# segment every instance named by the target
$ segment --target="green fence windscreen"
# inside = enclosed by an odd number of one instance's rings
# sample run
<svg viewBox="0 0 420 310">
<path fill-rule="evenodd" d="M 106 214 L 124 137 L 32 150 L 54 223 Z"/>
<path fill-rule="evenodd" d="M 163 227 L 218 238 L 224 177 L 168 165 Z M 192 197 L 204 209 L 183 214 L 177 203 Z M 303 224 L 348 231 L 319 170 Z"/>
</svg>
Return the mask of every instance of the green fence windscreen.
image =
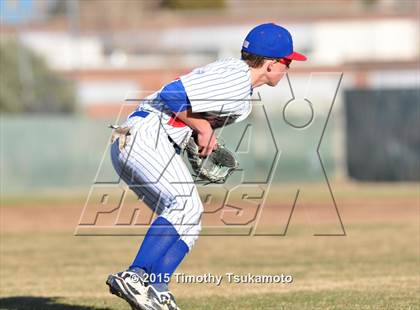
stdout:
<svg viewBox="0 0 420 310">
<path fill-rule="evenodd" d="M 419 110 L 420 95 L 418 89 L 384 89 L 382 90 L 351 90 L 345 92 L 345 103 L 347 130 L 347 157 L 348 173 L 350 177 L 360 180 L 373 181 L 411 181 L 420 180 L 420 169 L 419 165 L 420 155 L 420 133 Z"/>
</svg>

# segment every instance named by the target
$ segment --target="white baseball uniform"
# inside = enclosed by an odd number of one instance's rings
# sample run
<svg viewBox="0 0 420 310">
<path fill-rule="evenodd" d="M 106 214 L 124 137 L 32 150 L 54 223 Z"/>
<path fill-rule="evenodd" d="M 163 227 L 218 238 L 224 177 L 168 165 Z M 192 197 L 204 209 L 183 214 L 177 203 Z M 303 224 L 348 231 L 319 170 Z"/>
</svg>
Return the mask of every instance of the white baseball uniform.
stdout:
<svg viewBox="0 0 420 310">
<path fill-rule="evenodd" d="M 226 58 L 196 69 L 174 81 L 141 101 L 136 110 L 129 117 L 123 126 L 132 126 L 131 138 L 121 153 L 118 147 L 118 140 L 113 144 L 111 150 L 111 156 L 114 167 L 121 177 L 130 187 L 152 210 L 172 223 L 184 242 L 191 248 L 194 244 L 201 229 L 201 218 L 203 207 L 192 177 L 178 150 L 183 148 L 191 135 L 193 130 L 182 122 L 174 118 L 176 102 L 171 102 L 171 90 L 175 89 L 187 98 L 189 108 L 195 113 L 202 113 L 203 117 L 209 121 L 214 129 L 244 119 L 251 113 L 251 97 L 252 93 L 250 67 L 243 61 L 233 58 Z M 179 94 L 174 94 L 174 98 Z"/>
</svg>

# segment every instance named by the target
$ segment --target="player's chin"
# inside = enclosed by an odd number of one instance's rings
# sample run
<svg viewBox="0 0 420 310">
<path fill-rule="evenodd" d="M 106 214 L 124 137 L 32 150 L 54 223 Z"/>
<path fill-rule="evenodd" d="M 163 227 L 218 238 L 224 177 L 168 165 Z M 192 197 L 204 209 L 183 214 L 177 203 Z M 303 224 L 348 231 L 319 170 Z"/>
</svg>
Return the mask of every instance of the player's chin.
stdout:
<svg viewBox="0 0 420 310">
<path fill-rule="evenodd" d="M 278 80 L 270 81 L 266 84 L 269 86 L 274 87 L 279 83 L 280 79 Z"/>
</svg>

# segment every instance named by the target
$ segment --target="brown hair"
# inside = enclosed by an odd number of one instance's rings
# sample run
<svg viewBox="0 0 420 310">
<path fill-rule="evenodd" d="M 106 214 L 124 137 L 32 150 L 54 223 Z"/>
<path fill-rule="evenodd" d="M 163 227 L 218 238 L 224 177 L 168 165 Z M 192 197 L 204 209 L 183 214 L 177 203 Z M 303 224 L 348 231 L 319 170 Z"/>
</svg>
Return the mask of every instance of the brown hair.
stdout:
<svg viewBox="0 0 420 310">
<path fill-rule="evenodd" d="M 262 56 L 255 55 L 244 51 L 241 51 L 241 59 L 247 63 L 250 67 L 255 68 L 259 68 L 263 65 L 265 60 L 273 59 Z"/>
</svg>

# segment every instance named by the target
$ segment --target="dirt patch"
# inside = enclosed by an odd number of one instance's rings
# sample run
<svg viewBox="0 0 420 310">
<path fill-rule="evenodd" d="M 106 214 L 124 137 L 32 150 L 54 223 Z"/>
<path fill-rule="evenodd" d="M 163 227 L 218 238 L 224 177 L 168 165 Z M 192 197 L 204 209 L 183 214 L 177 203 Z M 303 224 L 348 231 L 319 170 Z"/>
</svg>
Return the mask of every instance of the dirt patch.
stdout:
<svg viewBox="0 0 420 310">
<path fill-rule="evenodd" d="M 241 204 L 235 204 L 223 207 L 213 204 L 205 205 L 206 212 L 203 217 L 203 226 L 216 226 L 222 228 L 228 226 L 246 227 L 253 226 L 257 221 L 261 227 L 286 227 L 287 223 L 328 224 L 339 225 L 341 220 L 344 225 L 352 223 L 367 222 L 394 222 L 419 221 L 420 207 L 416 186 L 411 186 L 406 189 L 407 195 L 398 195 L 390 197 L 386 188 L 375 186 L 369 191 L 365 186 L 360 193 L 371 192 L 370 197 L 362 198 L 358 194 L 358 188 L 347 190 L 338 187 L 339 193 L 336 198 L 336 208 L 331 198 L 327 196 L 317 196 L 313 193 L 313 203 L 309 194 L 305 199 L 298 200 L 293 209 L 293 200 L 290 195 L 280 195 L 278 200 L 272 200 L 263 205 L 258 201 L 251 201 Z M 86 210 L 81 202 L 62 202 L 58 197 L 57 202 L 51 201 L 44 203 L 24 203 L 4 205 L 0 207 L 1 217 L 1 232 L 34 231 L 65 231 L 74 230 L 81 219 L 86 223 L 104 227 L 117 226 L 121 228 L 140 227 L 147 227 L 152 217 L 151 211 L 144 205 L 133 200 L 129 200 L 119 209 L 109 213 L 103 213 L 96 217 L 97 211 L 102 209 L 89 205 Z M 379 193 L 376 198 L 374 194 L 375 190 Z"/>
</svg>

